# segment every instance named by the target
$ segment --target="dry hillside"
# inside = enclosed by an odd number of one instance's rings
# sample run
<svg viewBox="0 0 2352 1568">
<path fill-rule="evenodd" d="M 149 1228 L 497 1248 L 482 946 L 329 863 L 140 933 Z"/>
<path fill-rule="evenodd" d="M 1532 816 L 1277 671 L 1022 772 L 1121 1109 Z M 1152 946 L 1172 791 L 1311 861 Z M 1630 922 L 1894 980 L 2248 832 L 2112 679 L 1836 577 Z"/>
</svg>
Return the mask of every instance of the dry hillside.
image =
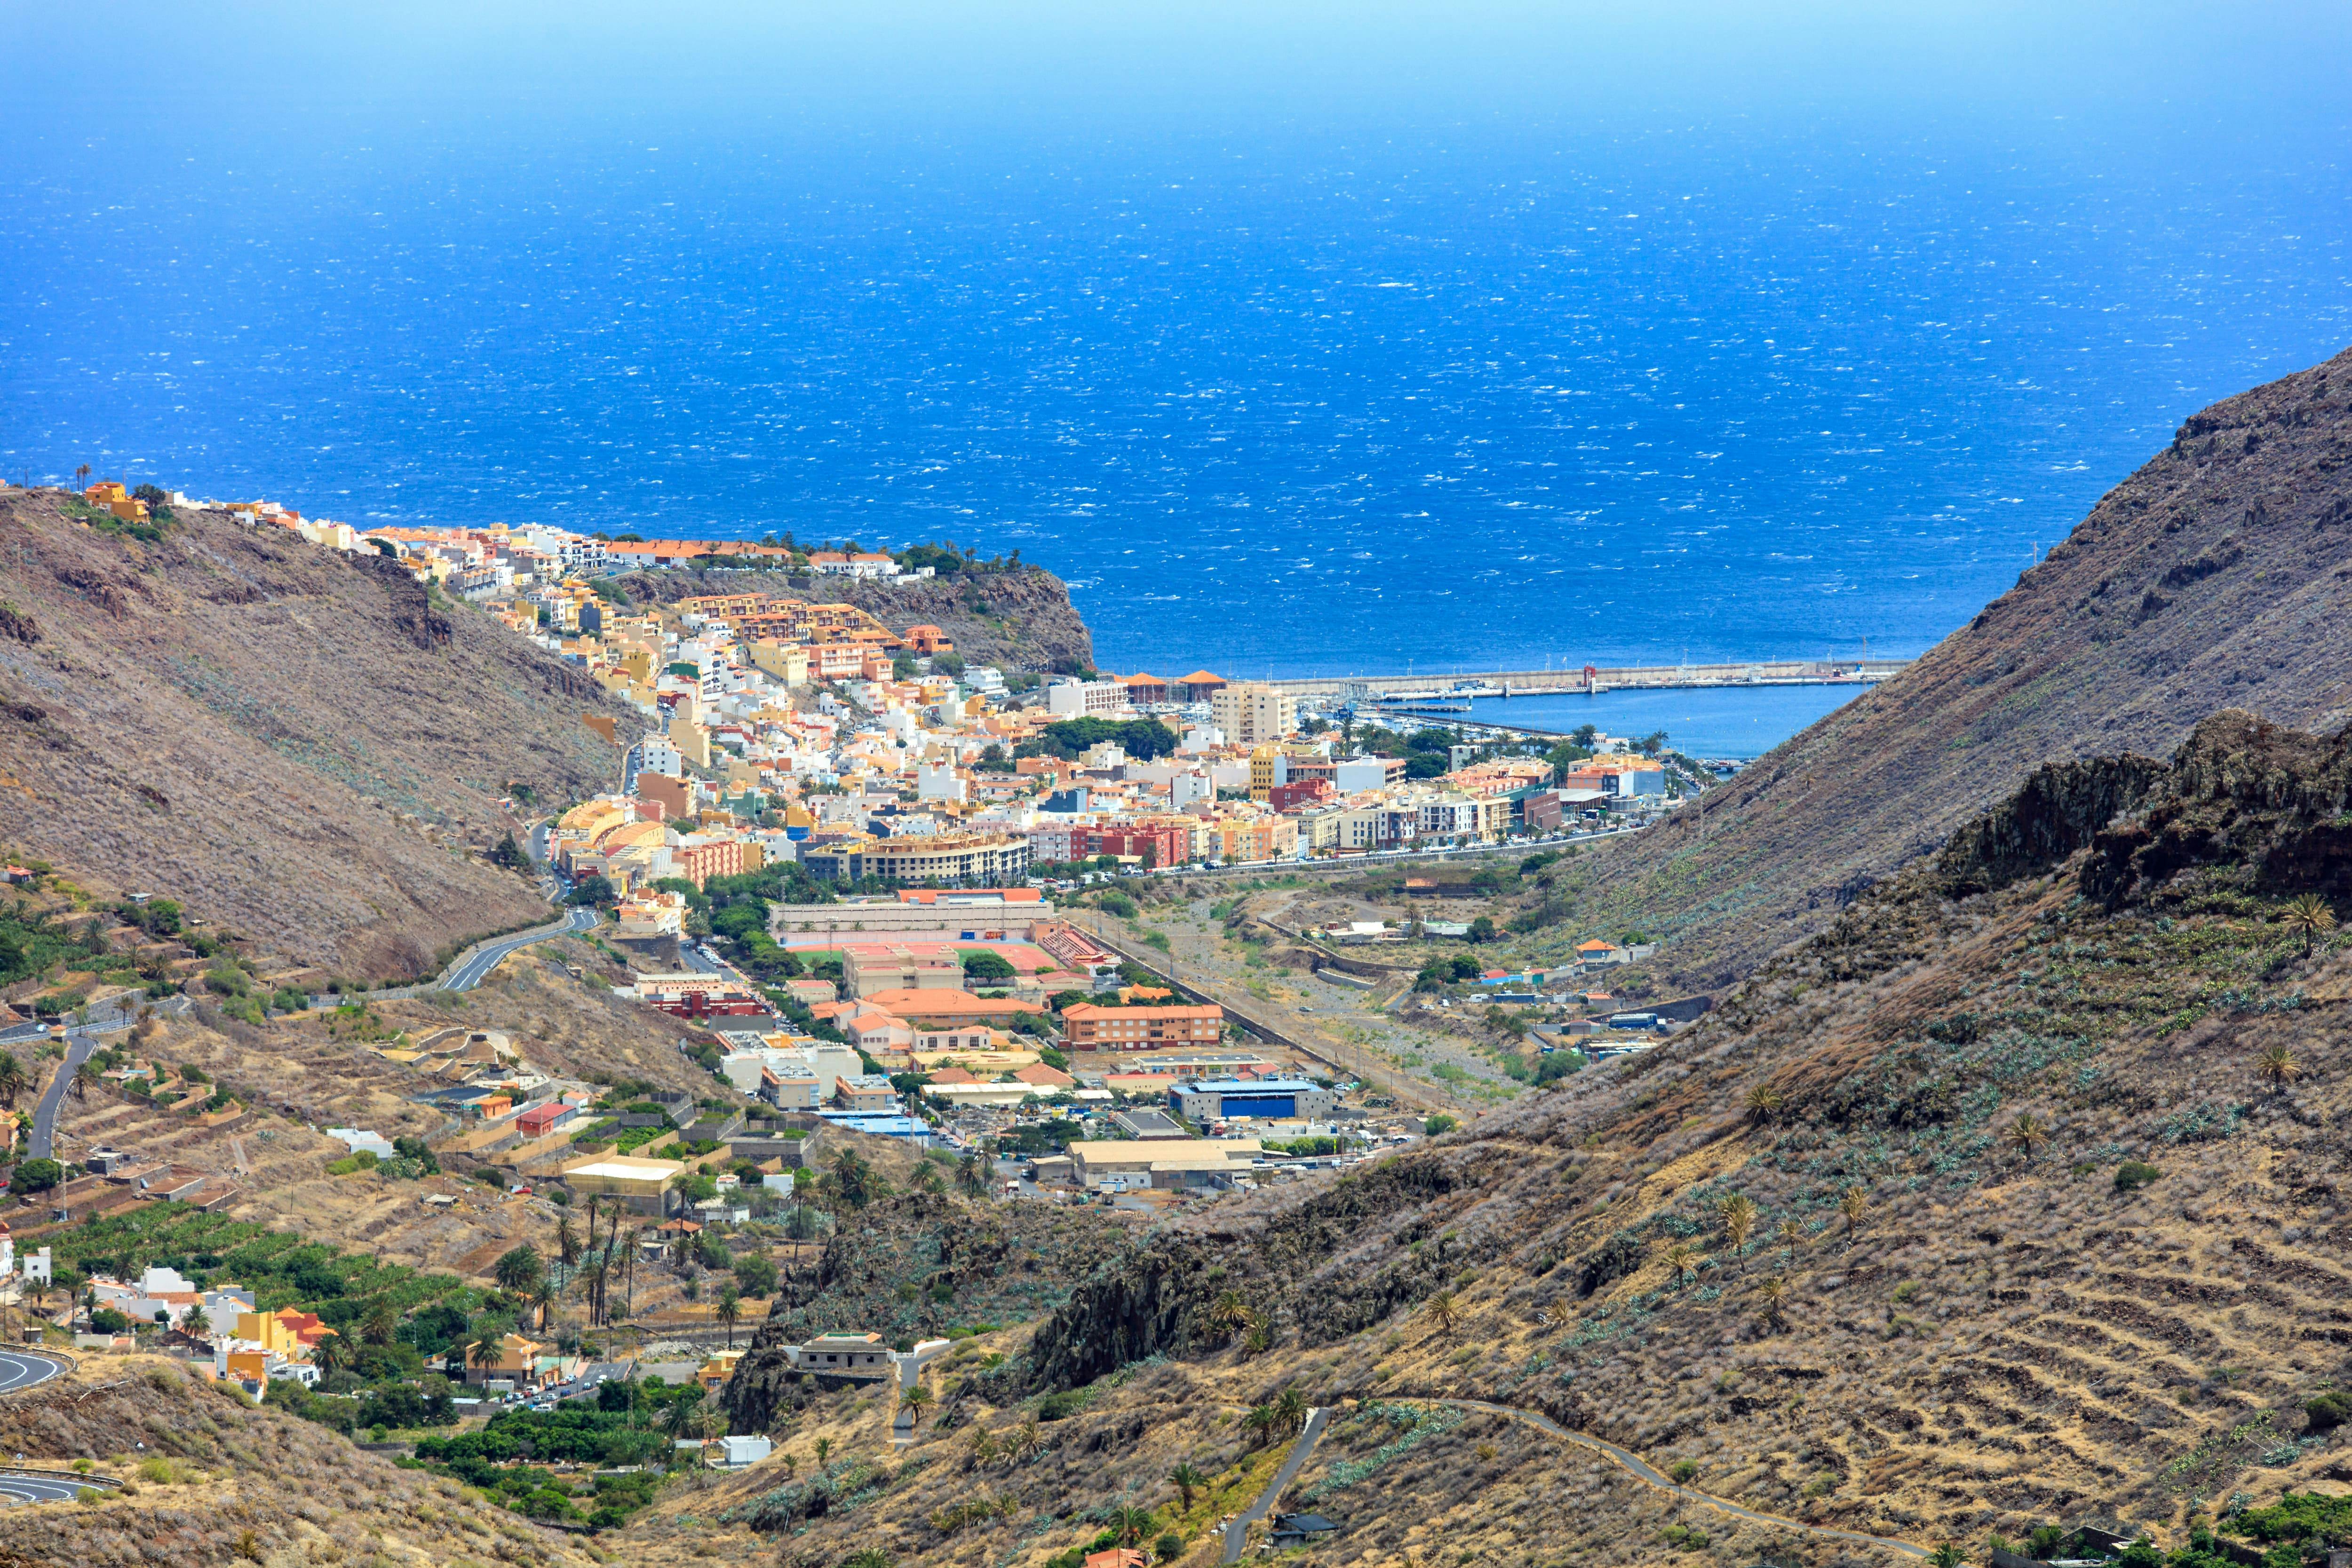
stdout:
<svg viewBox="0 0 2352 1568">
<path fill-rule="evenodd" d="M 584 711 L 627 718 L 580 671 L 541 653 L 482 615 L 433 595 L 381 556 L 340 553 L 203 510 L 184 514 L 152 542 L 69 517 L 62 490 L 0 492 L 0 795 L 5 846 L 130 890 L 159 891 L 272 949 L 352 975 L 407 974 L 430 966 L 437 951 L 471 934 L 527 921 L 544 909 L 525 883 L 467 853 L 492 844 L 510 826 L 497 803 L 517 783 L 557 805 L 610 785 L 616 757 L 580 720 Z"/>
<path fill-rule="evenodd" d="M 0 1510 L 0 1564 L 9 1568 L 121 1568 L 141 1563 L 182 1568 L 303 1568 L 327 1564 L 428 1568 L 455 1563 L 585 1564 L 597 1560 L 583 1540 L 537 1527 L 452 1481 L 394 1467 L 385 1456 L 363 1452 L 332 1431 L 272 1409 L 257 1409 L 159 1359 L 109 1357 L 57 1384 L 0 1400 L 0 1444 L 32 1464 L 56 1468 L 81 1460 L 130 1484 L 85 1506 L 59 1503 Z"/>
<path fill-rule="evenodd" d="M 2343 637 L 2352 590 L 2352 351 L 2324 363 L 2213 405 L 2185 422 L 2173 443 L 2109 492 L 2048 558 L 1908 670 L 1777 748 L 1709 800 L 1705 843 L 1696 818 L 1585 858 L 1570 905 L 1577 917 L 1552 930 L 1540 951 L 1554 956 L 1595 928 L 1664 933 L 1661 985 L 1675 992 L 1723 986 L 1783 942 L 1820 930 L 1862 889 L 1937 847 L 1960 822 L 2003 796 L 2041 763 L 2131 751 L 2167 754 L 2201 718 L 2232 706 L 2291 725 L 2332 729 L 2352 707 L 2352 642 Z"/>
<path fill-rule="evenodd" d="M 1731 993 L 1713 1016 L 1648 1056 L 1589 1069 L 1434 1144 L 1344 1176 L 1275 1189 L 1162 1226 L 1097 1271 L 1002 1371 L 958 1370 L 913 1466 L 863 1447 L 859 1475 L 772 1479 L 764 1521 L 791 1563 L 824 1563 L 872 1544 L 903 1563 L 1036 1565 L 1089 1539 L 1115 1503 L 1153 1508 L 1207 1561 L 1202 1510 L 1181 1510 L 1167 1476 L 1180 1458 L 1223 1484 L 1264 1460 L 1236 1415 L 1291 1390 L 1341 1416 L 1294 1492 L 1342 1525 L 1313 1563 L 1897 1562 L 1894 1550 L 1734 1519 L 1653 1488 L 1517 1420 L 1428 1402 L 1475 1398 L 1552 1416 L 1758 1512 L 1922 1546 L 2114 1515 L 2179 1545 L 2196 1511 L 2352 1479 L 2352 1451 L 2306 1404 L 2352 1378 L 2352 1272 L 2345 1259 L 2352 1087 L 2352 940 L 2286 922 L 2297 896 L 2352 894 L 2352 738 L 2315 739 L 2231 712 L 2207 722 L 2169 763 L 2127 758 L 2045 770 L 1934 859 L 1881 885 Z M 982 1459 L 969 1426 L 1002 1439 L 1070 1389 L 1030 1458 Z M 985 1520 L 952 1510 L 971 1498 L 1012 1500 Z M 1264 1329 L 1262 1351 L 1241 1342 L 1234 1305 Z"/>
</svg>

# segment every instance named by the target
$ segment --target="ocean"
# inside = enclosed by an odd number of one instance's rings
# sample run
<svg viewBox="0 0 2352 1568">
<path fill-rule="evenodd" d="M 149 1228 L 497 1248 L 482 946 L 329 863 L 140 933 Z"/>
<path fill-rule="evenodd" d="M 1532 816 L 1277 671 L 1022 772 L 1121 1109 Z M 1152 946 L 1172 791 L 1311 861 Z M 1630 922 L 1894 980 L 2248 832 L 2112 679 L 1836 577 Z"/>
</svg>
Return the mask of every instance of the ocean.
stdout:
<svg viewBox="0 0 2352 1568">
<path fill-rule="evenodd" d="M 2103 144 L 2067 133 L 1762 132 L 1736 122 L 1601 133 L 1512 123 L 1391 138 L 1312 133 L 961 142 L 950 135 L 579 133 L 521 148 L 378 132 L 220 132 L 150 155 L 97 121 L 28 141 L 0 176 L 14 219 L 0 284 L 0 462 L 15 479 L 95 472 L 222 498 L 264 496 L 352 523 L 540 521 L 619 534 L 959 542 L 1045 564 L 1069 580 L 1106 669 L 1232 677 L 1919 653 L 1998 593 L 2200 405 L 2339 350 L 2347 333 L 2347 175 L 2328 136 L 2256 162 L 2197 141 Z M 1821 695 L 1678 694 L 1633 723 L 1722 754 L 1750 754 L 1851 691 Z"/>
</svg>

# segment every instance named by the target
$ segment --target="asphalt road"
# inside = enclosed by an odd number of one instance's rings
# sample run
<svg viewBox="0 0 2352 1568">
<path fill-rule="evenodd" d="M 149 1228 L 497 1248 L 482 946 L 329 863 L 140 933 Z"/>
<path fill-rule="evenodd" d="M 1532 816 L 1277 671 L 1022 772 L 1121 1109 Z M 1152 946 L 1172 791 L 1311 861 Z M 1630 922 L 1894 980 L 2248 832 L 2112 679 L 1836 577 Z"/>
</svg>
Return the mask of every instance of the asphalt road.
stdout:
<svg viewBox="0 0 2352 1568">
<path fill-rule="evenodd" d="M 1913 1543 L 1832 1527 L 1812 1525 L 1753 1510 L 1670 1479 L 1633 1454 L 1597 1437 L 1567 1429 L 1541 1414 L 1514 1406 L 1473 1400 L 1440 1399 L 1430 1402 L 1507 1416 L 1527 1422 L 1550 1436 L 1601 1454 L 1646 1483 L 1739 1520 L 1823 1538 L 1869 1545 L 1914 1558 L 1927 1559 L 1929 1551 Z"/>
<path fill-rule="evenodd" d="M 0 1504 L 17 1505 L 29 1503 L 73 1501 L 83 1489 L 107 1490 L 118 1484 L 110 1478 L 0 1469 Z"/>
<path fill-rule="evenodd" d="M 1238 1563 L 1245 1544 L 1248 1525 L 1265 1519 L 1275 1508 L 1282 1492 L 1288 1487 L 1307 1460 L 1329 1419 L 1330 1410 L 1320 1407 L 1310 1409 L 1300 1435 L 1271 1482 L 1248 1509 L 1224 1527 L 1224 1543 L 1221 1564 Z"/>
<path fill-rule="evenodd" d="M 15 1393 L 62 1375 L 70 1364 L 58 1357 L 33 1352 L 8 1351 L 0 1352 L 0 1394 Z"/>
<path fill-rule="evenodd" d="M 558 935 L 592 929 L 600 918 L 594 910 L 574 909 L 568 911 L 563 921 L 556 925 L 533 929 L 490 943 L 462 963 L 440 981 L 437 989 L 459 991 L 474 989 L 507 956 L 520 949 Z"/>
<path fill-rule="evenodd" d="M 66 1052 L 61 1064 L 37 1103 L 28 1143 L 27 1157 L 37 1159 L 54 1158 L 54 1131 L 63 1100 L 79 1069 L 96 1047 L 96 1039 L 86 1033 L 68 1036 Z M 0 1381 L 0 1394 L 16 1385 Z"/>
</svg>

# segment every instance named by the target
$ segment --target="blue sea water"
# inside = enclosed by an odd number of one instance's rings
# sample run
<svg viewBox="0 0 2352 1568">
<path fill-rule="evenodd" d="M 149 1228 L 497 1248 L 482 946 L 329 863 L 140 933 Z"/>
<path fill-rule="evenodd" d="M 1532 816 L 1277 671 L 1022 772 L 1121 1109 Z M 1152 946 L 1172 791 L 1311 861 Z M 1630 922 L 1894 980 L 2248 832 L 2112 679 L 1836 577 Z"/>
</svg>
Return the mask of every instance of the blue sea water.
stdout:
<svg viewBox="0 0 2352 1568">
<path fill-rule="evenodd" d="M 223 497 L 263 495 L 353 523 L 532 521 L 656 535 L 957 540 L 1046 564 L 1070 580 L 1105 668 L 1235 676 L 1918 652 L 1974 613 L 2202 404 L 2333 353 L 2352 335 L 2352 184 L 2326 130 L 2267 160 L 2170 142 L 1682 124 L 1612 134 L 1517 122 L 1389 138 L 1311 133 L 982 142 L 787 132 L 568 136 L 534 146 L 333 132 L 179 144 L 152 156 L 97 125 L 14 140 L 0 296 L 0 462 L 16 477 L 97 472 Z M 1811 716 L 1737 694 L 1678 698 L 1658 722 L 1699 749 L 1741 753 Z"/>
<path fill-rule="evenodd" d="M 1475 699 L 1461 719 L 1568 734 L 1589 723 L 1606 735 L 1635 740 L 1663 730 L 1674 749 L 1698 758 L 1751 760 L 1860 695 L 1865 688 L 1853 685 L 1811 685 L 1729 689 L 1623 689 L 1595 694 Z M 1451 716 L 1433 716 L 1425 721 L 1441 726 L 1456 721 Z"/>
</svg>

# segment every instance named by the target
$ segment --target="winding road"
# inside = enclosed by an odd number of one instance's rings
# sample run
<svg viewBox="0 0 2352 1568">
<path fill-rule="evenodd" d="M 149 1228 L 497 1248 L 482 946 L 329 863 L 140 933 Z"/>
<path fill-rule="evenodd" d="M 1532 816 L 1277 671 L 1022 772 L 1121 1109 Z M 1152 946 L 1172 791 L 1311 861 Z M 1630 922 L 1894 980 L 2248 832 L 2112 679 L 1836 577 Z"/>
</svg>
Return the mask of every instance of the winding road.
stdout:
<svg viewBox="0 0 2352 1568">
<path fill-rule="evenodd" d="M 1330 1409 L 1323 1407 L 1311 1408 L 1300 1434 L 1273 1479 L 1248 1509 L 1223 1527 L 1224 1543 L 1221 1565 L 1238 1563 L 1245 1545 L 1248 1526 L 1265 1519 L 1273 1510 L 1281 1495 L 1307 1462 L 1329 1419 Z"/>
<path fill-rule="evenodd" d="M 1521 1420 L 1549 1436 L 1600 1454 L 1649 1485 L 1740 1521 L 1848 1542 L 1871 1546 L 1923 1560 L 1931 1555 L 1927 1549 L 1909 1542 L 1833 1527 L 1809 1524 L 1751 1510 L 1670 1479 L 1631 1452 L 1594 1436 L 1565 1428 L 1542 1414 L 1519 1407 L 1481 1401 L 1446 1398 L 1423 1401 Z"/>
<path fill-rule="evenodd" d="M 491 941 L 459 955 L 437 980 L 352 994 L 318 994 L 310 997 L 313 1008 L 330 1008 L 357 1000 L 396 1000 L 426 994 L 436 991 L 467 992 L 481 984 L 504 958 L 522 948 L 560 936 L 590 930 L 598 924 L 602 916 L 592 908 L 573 908 L 557 921 Z"/>
<path fill-rule="evenodd" d="M 71 1501 L 85 1489 L 106 1489 L 119 1485 L 117 1479 L 94 1473 L 84 1475 L 66 1470 L 0 1464 L 0 1504 L 10 1505 L 51 1501 Z M 30 1351 L 0 1351 L 0 1395 L 26 1391 L 63 1375 L 73 1364 L 68 1357 Z"/>
</svg>

